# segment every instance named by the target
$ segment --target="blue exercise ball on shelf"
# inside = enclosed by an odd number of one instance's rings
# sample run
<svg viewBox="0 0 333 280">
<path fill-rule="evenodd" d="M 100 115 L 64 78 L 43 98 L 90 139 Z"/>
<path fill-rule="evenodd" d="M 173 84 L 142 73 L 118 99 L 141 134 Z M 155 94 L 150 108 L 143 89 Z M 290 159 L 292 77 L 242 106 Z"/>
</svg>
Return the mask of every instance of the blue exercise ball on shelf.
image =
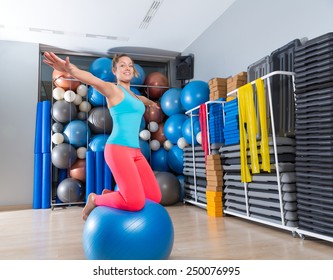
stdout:
<svg viewBox="0 0 333 280">
<path fill-rule="evenodd" d="M 181 189 L 180 190 L 180 196 L 179 200 L 182 202 L 184 200 L 185 196 L 185 176 L 181 174 L 179 175 L 177 175 L 177 179 L 179 180 Z"/>
<path fill-rule="evenodd" d="M 65 142 L 70 144 L 77 148 L 82 146 L 86 146 L 87 142 L 87 137 L 89 138 L 91 133 L 89 128 L 86 122 L 79 120 L 73 120 L 66 125 L 63 132 Z"/>
<path fill-rule="evenodd" d="M 164 126 L 164 134 L 167 139 L 171 141 L 172 144 L 177 144 L 178 139 L 182 137 L 182 128 L 183 124 L 186 120 L 189 117 L 184 114 L 176 114 L 171 116 L 165 121 Z"/>
<path fill-rule="evenodd" d="M 134 76 L 133 77 L 130 83 L 133 85 L 143 85 L 145 80 L 146 75 L 144 70 L 140 65 L 135 63 L 134 66 L 136 70 L 138 73 L 138 77 Z"/>
<path fill-rule="evenodd" d="M 140 150 L 147 160 L 149 160 L 150 156 L 150 151 L 149 142 L 141 139 L 139 139 Z"/>
<path fill-rule="evenodd" d="M 191 122 L 191 118 L 189 118 L 183 123 L 182 130 L 182 134 L 186 141 L 191 145 L 192 145 L 192 137 L 195 145 L 199 144 L 198 143 L 196 139 L 196 135 L 200 132 L 200 124 L 199 117 L 195 116 L 193 116 Z"/>
<path fill-rule="evenodd" d="M 140 131 L 144 130 L 146 127 L 146 122 L 144 118 L 145 117 L 142 117 L 140 125 Z"/>
<path fill-rule="evenodd" d="M 169 258 L 173 247 L 174 239 L 174 231 L 172 221 L 166 209 L 161 205 L 147 199 L 145 205 L 142 210 L 135 212 L 126 211 L 104 206 L 99 206 L 93 209 L 85 222 L 82 239 L 84 252 L 88 260 L 164 260 Z"/>
<path fill-rule="evenodd" d="M 130 90 L 135 94 L 141 96 L 142 95 L 138 88 L 136 87 L 132 87 L 131 85 Z"/>
<path fill-rule="evenodd" d="M 116 81 L 116 77 L 115 76 L 112 72 L 112 59 L 106 57 L 102 57 L 94 60 L 91 64 L 89 68 L 89 72 L 93 74 L 95 76 L 105 81 L 114 82 Z"/>
<path fill-rule="evenodd" d="M 105 145 L 107 140 L 109 136 L 110 135 L 104 134 L 95 134 L 89 141 L 88 146 L 90 150 L 96 152 L 100 151 L 104 151 Z"/>
<path fill-rule="evenodd" d="M 161 146 L 158 150 L 154 151 L 151 152 L 150 161 L 151 166 L 154 171 L 170 171 L 170 169 L 167 160 L 167 155 L 168 151 L 167 151 L 162 147 Z"/>
<path fill-rule="evenodd" d="M 176 114 L 184 113 L 185 111 L 181 103 L 180 98 L 182 90 L 181 88 L 170 88 L 162 95 L 160 103 L 161 105 L 162 111 L 168 116 L 170 116 Z"/>
<path fill-rule="evenodd" d="M 107 105 L 106 101 L 106 97 L 103 95 L 93 87 L 91 85 L 88 89 L 88 101 L 89 101 L 91 105 L 96 106 L 105 106 Z"/>
<path fill-rule="evenodd" d="M 167 161 L 168 165 L 172 171 L 173 171 L 177 174 L 183 174 L 183 172 L 184 158 L 183 160 L 184 151 L 181 149 L 176 145 L 174 145 L 167 153 Z"/>
<path fill-rule="evenodd" d="M 198 80 L 194 80 L 185 85 L 182 91 L 180 99 L 183 107 L 186 111 L 190 110 L 208 101 L 209 101 L 209 94 L 210 92 L 209 87 L 207 82 L 202 81 Z"/>
</svg>

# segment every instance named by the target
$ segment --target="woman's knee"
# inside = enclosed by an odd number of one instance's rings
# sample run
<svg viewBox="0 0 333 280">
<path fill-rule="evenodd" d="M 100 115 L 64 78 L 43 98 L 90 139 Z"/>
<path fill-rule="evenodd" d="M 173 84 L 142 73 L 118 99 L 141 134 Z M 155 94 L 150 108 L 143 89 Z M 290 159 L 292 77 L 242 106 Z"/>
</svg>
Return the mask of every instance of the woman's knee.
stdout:
<svg viewBox="0 0 333 280">
<path fill-rule="evenodd" d="M 142 210 L 145 204 L 145 198 L 143 197 L 137 197 L 133 199 L 127 201 L 127 207 L 128 207 L 130 211 L 138 211 Z"/>
</svg>

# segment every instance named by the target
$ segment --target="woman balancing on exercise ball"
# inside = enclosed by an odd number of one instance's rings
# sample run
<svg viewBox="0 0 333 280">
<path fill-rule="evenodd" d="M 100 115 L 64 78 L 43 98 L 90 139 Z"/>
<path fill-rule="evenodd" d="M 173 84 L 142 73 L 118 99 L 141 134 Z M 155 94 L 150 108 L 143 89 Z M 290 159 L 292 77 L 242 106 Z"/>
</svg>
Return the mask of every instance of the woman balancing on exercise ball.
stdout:
<svg viewBox="0 0 333 280">
<path fill-rule="evenodd" d="M 144 206 L 146 198 L 154 201 L 158 203 L 161 201 L 161 191 L 155 176 L 145 157 L 141 152 L 139 144 L 139 130 L 142 117 L 145 111 L 145 105 L 159 108 L 156 103 L 143 96 L 137 96 L 130 89 L 130 82 L 134 75 L 139 75 L 135 69 L 133 60 L 128 56 L 124 54 L 114 56 L 112 64 L 112 71 L 117 79 L 117 83 L 112 83 L 101 80 L 89 72 L 80 69 L 71 63 L 68 57 L 64 60 L 60 58 L 51 52 L 44 52 L 44 63 L 61 72 L 66 73 L 85 84 L 90 85 L 106 97 L 107 105 L 113 120 L 113 129 L 111 134 L 107 140 L 104 150 L 105 159 L 112 172 L 118 187 L 118 191 L 114 191 L 104 190 L 101 196 L 91 192 L 81 215 L 85 221 L 91 212 L 96 206 L 107 206 L 124 210 L 133 211 L 140 211 Z"/>
</svg>

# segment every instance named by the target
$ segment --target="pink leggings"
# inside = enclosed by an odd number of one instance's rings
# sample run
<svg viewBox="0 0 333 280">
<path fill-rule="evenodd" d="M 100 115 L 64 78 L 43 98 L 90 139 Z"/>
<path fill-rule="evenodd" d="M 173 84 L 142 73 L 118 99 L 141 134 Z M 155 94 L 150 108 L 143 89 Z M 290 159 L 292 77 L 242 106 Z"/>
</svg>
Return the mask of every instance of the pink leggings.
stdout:
<svg viewBox="0 0 333 280">
<path fill-rule="evenodd" d="M 140 211 L 144 206 L 146 198 L 154 201 L 158 203 L 161 201 L 161 193 L 159 185 L 153 172 L 149 164 L 139 148 L 134 148 L 112 144 L 106 144 L 104 152 L 105 159 L 113 175 L 118 186 L 118 191 L 111 192 L 103 195 L 96 195 L 95 200 L 95 204 L 99 206 L 107 206 L 124 210 L 133 211 Z"/>
</svg>

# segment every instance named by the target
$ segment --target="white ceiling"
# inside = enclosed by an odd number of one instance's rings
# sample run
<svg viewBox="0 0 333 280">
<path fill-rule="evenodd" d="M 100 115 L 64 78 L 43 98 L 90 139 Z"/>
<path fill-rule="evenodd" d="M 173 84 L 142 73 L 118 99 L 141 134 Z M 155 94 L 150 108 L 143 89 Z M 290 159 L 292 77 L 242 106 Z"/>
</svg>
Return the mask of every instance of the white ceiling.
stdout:
<svg viewBox="0 0 333 280">
<path fill-rule="evenodd" d="M 221 16 L 224 12 L 235 0 L 92 0 L 0 0 L 0 40 L 6 40 L 38 43 L 71 51 L 98 54 L 107 54 L 115 48 L 138 48 L 144 51 L 163 50 L 180 53 L 202 34 L 215 20 Z M 151 15 L 150 22 L 144 22 L 145 17 L 152 5 L 158 9 Z"/>
</svg>

